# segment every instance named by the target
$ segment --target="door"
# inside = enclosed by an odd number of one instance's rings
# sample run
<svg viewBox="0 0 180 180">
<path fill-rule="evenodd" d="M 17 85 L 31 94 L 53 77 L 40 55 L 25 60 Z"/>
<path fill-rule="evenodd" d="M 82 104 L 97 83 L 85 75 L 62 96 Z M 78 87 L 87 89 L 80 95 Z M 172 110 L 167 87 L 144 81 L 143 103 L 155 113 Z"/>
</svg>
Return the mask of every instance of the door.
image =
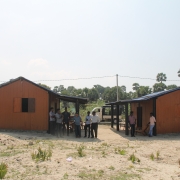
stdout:
<svg viewBox="0 0 180 180">
<path fill-rule="evenodd" d="M 142 107 L 137 107 L 137 127 L 141 127 L 142 129 Z"/>
</svg>

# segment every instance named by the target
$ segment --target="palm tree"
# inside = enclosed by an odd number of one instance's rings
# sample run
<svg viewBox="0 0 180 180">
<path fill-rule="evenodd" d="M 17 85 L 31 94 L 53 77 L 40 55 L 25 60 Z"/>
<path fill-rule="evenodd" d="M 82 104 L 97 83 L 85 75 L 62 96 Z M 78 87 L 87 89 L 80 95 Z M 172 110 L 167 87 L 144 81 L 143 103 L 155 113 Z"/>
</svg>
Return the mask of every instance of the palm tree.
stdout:
<svg viewBox="0 0 180 180">
<path fill-rule="evenodd" d="M 178 73 L 178 77 L 180 77 L 180 68 L 179 71 L 176 73 Z"/>
<path fill-rule="evenodd" d="M 140 85 L 137 83 L 133 83 L 132 87 L 133 85 L 133 88 L 132 89 L 136 91 L 138 90 Z"/>
<path fill-rule="evenodd" d="M 166 78 L 166 74 L 162 73 L 158 73 L 156 77 L 156 81 L 157 81 L 162 83 L 162 81 L 166 81 L 167 77 Z"/>
</svg>

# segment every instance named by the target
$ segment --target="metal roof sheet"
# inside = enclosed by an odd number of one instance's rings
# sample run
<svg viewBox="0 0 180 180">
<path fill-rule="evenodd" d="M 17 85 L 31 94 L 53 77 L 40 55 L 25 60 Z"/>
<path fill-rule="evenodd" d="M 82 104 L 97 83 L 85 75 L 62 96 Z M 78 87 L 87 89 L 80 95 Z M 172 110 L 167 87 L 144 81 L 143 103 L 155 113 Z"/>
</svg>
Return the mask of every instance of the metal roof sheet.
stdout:
<svg viewBox="0 0 180 180">
<path fill-rule="evenodd" d="M 140 97 L 132 99 L 122 100 L 114 102 L 106 103 L 106 105 L 111 105 L 120 104 L 133 102 L 137 102 L 149 100 L 154 98 L 158 98 L 159 97 L 170 93 L 175 91 L 180 90 L 180 87 L 178 87 L 173 89 L 157 92 L 153 93 Z"/>
</svg>

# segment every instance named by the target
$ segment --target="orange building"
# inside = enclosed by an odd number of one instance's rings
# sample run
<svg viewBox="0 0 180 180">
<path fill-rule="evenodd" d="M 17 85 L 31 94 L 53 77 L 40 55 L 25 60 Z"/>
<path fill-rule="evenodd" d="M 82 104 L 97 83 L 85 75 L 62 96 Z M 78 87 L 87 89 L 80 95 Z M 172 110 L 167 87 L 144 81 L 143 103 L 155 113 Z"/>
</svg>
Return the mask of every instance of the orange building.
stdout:
<svg viewBox="0 0 180 180">
<path fill-rule="evenodd" d="M 138 98 L 127 100 L 122 100 L 117 102 L 107 103 L 113 107 L 114 105 L 118 106 L 121 105 L 125 105 L 126 113 L 126 134 L 128 135 L 128 119 L 129 111 L 128 113 L 129 108 L 128 108 L 130 105 L 130 110 L 132 110 L 137 120 L 137 126 L 142 129 L 144 129 L 149 121 L 150 116 L 150 112 L 153 112 L 154 116 L 155 116 L 157 121 L 154 130 L 154 135 L 158 134 L 173 133 L 180 133 L 180 87 L 177 88 L 165 91 L 158 92 L 143 96 Z M 119 126 L 119 122 L 117 122 L 117 126 Z M 117 127 L 117 130 L 119 130 L 119 127 Z M 113 125 L 113 120 L 112 123 Z"/>
<path fill-rule="evenodd" d="M 76 111 L 79 111 L 79 104 L 83 104 L 87 103 L 87 99 L 83 98 L 66 96 L 61 95 L 43 87 L 23 77 L 19 77 L 9 81 L 0 85 L 0 129 L 23 130 L 31 130 L 48 131 L 49 127 L 49 111 L 50 107 L 54 107 L 54 109 L 60 108 L 60 102 L 61 100 L 69 102 L 74 102 L 76 106 Z"/>
</svg>

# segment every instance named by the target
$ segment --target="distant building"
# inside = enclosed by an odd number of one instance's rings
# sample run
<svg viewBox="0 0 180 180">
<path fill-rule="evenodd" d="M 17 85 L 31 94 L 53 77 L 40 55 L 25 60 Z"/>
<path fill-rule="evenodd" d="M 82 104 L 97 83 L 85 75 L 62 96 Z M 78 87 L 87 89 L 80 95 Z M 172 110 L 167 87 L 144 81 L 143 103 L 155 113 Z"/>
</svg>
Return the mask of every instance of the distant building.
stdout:
<svg viewBox="0 0 180 180">
<path fill-rule="evenodd" d="M 51 106 L 55 109 L 59 108 L 61 100 L 69 102 L 75 102 L 76 111 L 79 111 L 79 104 L 83 104 L 87 103 L 87 99 L 83 98 L 66 96 L 61 95 L 43 87 L 23 77 L 19 77 L 8 82 L 0 85 L 0 129 L 21 130 L 31 130 L 48 131 L 49 127 L 49 110 Z"/>
<path fill-rule="evenodd" d="M 121 100 L 117 102 L 107 103 L 112 106 L 117 105 L 115 106 L 122 105 L 126 105 L 126 134 L 128 134 L 128 125 L 127 127 L 128 119 L 128 106 L 130 103 L 130 110 L 132 110 L 137 118 L 137 126 L 143 129 L 144 129 L 149 121 L 149 117 L 150 112 L 153 112 L 155 117 L 157 121 L 156 125 L 154 129 L 154 135 L 158 134 L 173 133 L 180 133 L 180 87 L 177 88 L 165 91 L 158 92 L 146 95 L 138 98 L 126 100 Z"/>
</svg>

